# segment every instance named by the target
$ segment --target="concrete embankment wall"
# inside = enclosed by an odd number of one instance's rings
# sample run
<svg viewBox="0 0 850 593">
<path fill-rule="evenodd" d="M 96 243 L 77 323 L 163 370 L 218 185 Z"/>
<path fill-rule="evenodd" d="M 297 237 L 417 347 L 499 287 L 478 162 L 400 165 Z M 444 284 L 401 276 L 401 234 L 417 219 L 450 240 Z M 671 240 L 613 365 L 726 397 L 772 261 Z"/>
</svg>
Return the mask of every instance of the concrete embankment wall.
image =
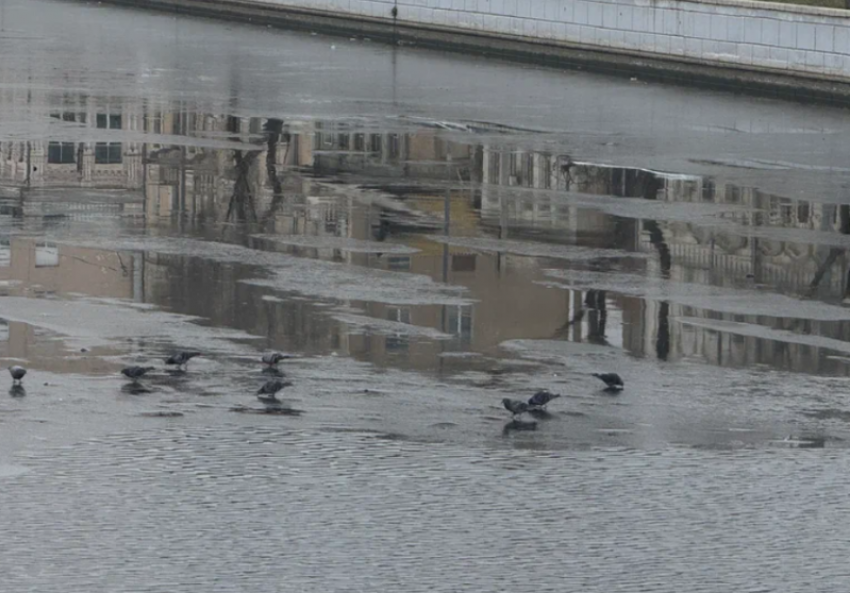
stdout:
<svg viewBox="0 0 850 593">
<path fill-rule="evenodd" d="M 739 85 L 782 93 L 818 96 L 843 102 L 850 100 L 850 11 L 738 0 L 689 1 L 680 0 L 112 0 L 121 4 L 174 10 L 293 26 L 329 29 L 427 45 L 489 52 L 508 56 L 578 64 L 724 85 Z"/>
</svg>

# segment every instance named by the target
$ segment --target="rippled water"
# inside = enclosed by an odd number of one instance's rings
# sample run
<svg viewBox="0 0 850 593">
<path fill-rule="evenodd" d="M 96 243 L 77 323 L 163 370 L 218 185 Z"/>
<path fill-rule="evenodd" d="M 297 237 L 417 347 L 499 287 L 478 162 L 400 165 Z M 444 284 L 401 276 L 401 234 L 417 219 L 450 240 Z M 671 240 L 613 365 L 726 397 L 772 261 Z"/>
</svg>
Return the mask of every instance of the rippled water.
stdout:
<svg viewBox="0 0 850 593">
<path fill-rule="evenodd" d="M 479 58 L 70 2 L 0 0 L 0 269 L 0 358 L 30 368 L 22 389 L 0 382 L 0 592 L 192 591 L 841 591 L 848 428 L 850 212 L 844 111 L 504 64 Z M 266 408 L 254 395 L 268 378 L 258 357 L 271 349 L 298 355 L 279 366 L 289 382 L 279 406 Z M 561 394 L 545 411 L 511 420 L 501 398 L 528 398 L 541 388 Z M 200 349 L 185 373 L 164 369 L 163 358 L 175 349 Z M 627 383 L 621 394 L 604 393 L 597 371 L 617 371 Z M 127 363 L 157 367 L 135 387 L 118 374 Z"/>
<path fill-rule="evenodd" d="M 5 583 L 16 590 L 163 591 L 167 590 L 254 591 L 489 590 L 676 591 L 686 582 L 696 591 L 832 589 L 846 574 L 842 556 L 830 548 L 839 536 L 847 499 L 835 479 L 845 468 L 847 455 L 673 451 L 650 456 L 633 451 L 601 450 L 560 454 L 482 449 L 387 439 L 382 435 L 304 431 L 291 426 L 222 424 L 216 427 L 174 427 L 100 439 L 26 460 L 33 470 L 10 481 L 0 494 L 5 542 L 12 542 L 2 561 Z"/>
</svg>

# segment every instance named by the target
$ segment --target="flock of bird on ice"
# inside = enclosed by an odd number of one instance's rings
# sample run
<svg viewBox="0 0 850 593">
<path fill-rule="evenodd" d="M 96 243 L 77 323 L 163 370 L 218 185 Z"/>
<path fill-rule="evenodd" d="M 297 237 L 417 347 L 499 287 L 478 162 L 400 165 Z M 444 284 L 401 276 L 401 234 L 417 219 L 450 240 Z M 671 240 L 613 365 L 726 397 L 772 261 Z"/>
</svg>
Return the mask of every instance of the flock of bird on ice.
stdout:
<svg viewBox="0 0 850 593">
<path fill-rule="evenodd" d="M 526 401 L 508 398 L 502 399 L 502 404 L 515 420 L 525 413 L 544 410 L 549 403 L 561 395 L 542 390 L 536 393 Z M 282 401 L 277 398 L 277 393 L 286 387 L 291 386 L 291 382 L 278 379 L 273 379 L 264 383 L 256 393 L 258 400 L 267 406 L 280 406 Z M 179 351 L 165 359 L 165 364 L 184 370 L 191 359 L 201 355 L 199 351 Z M 594 377 L 598 378 L 606 384 L 606 391 L 619 392 L 624 388 L 624 383 L 621 377 L 615 373 L 593 373 Z M 263 355 L 261 360 L 266 366 L 266 370 L 280 376 L 284 374 L 276 370 L 279 363 L 295 356 L 276 352 Z M 122 369 L 120 373 L 129 378 L 135 385 L 146 374 L 156 368 L 152 366 L 129 366 Z M 13 388 L 20 388 L 23 379 L 27 372 L 25 368 L 19 365 L 15 365 L 8 368 L 13 380 Z"/>
<path fill-rule="evenodd" d="M 502 403 L 505 409 L 512 414 L 513 418 L 516 419 L 526 413 L 544 410 L 550 401 L 560 397 L 560 394 L 555 394 L 547 390 L 541 390 L 536 393 L 526 401 L 516 399 L 506 398 L 502 399 Z M 624 383 L 621 377 L 615 373 L 593 373 L 593 376 L 603 381 L 606 385 L 606 391 L 611 392 L 620 392 L 624 387 Z"/>
<path fill-rule="evenodd" d="M 265 404 L 271 406 L 280 405 L 281 403 L 276 394 L 286 387 L 291 386 L 291 382 L 278 379 L 273 379 L 266 382 L 257 393 L 258 399 Z M 175 366 L 179 369 L 184 370 L 191 359 L 203 354 L 197 351 L 179 351 L 165 359 L 165 365 L 170 366 Z M 266 370 L 277 376 L 284 376 L 281 372 L 276 370 L 277 364 L 286 359 L 294 358 L 294 356 L 275 352 L 263 356 L 262 361 L 266 366 Z M 138 385 L 139 380 L 150 371 L 155 370 L 154 366 L 129 366 L 121 369 L 121 374 L 130 379 L 134 385 Z M 22 391 L 22 381 L 28 370 L 21 365 L 14 365 L 7 368 L 13 380 L 13 385 L 12 389 Z"/>
</svg>

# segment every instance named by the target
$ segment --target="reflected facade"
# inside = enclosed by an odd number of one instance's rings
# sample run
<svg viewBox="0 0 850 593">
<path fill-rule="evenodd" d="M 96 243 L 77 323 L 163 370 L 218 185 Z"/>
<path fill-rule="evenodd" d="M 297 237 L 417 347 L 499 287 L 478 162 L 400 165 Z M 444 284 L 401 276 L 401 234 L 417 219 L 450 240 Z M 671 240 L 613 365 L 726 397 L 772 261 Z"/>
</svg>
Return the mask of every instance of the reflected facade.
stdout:
<svg viewBox="0 0 850 593">
<path fill-rule="evenodd" d="M 5 290 L 80 294 L 152 303 L 266 337 L 269 347 L 312 352 L 335 351 L 380 364 L 426 369 L 440 368 L 447 352 L 473 352 L 497 356 L 505 340 L 563 340 L 620 346 L 633 355 L 667 360 L 692 358 L 719 365 L 763 364 L 802 371 L 847 372 L 833 349 L 749 335 L 688 320 L 719 321 L 850 342 L 850 323 L 735 314 L 608 290 L 554 286 L 547 270 L 614 271 L 691 285 L 777 293 L 842 305 L 848 290 L 849 207 L 778 196 L 708 178 L 583 162 L 576 156 L 536 149 L 501 127 L 416 121 L 385 131 L 346 121 L 288 121 L 162 109 L 150 103 L 108 105 L 81 98 L 65 98 L 62 109 L 49 113 L 50 138 L 40 142 L 0 142 L 0 183 L 6 192 L 1 211 L 25 219 L 0 241 L 0 281 Z M 374 302 L 338 302 L 361 317 L 390 322 L 380 332 L 364 328 L 293 291 L 280 293 L 244 282 L 264 273 L 247 265 L 226 264 L 190 256 L 114 253 L 29 238 L 19 230 L 43 230 L 61 211 L 58 227 L 101 215 L 113 225 L 155 235 L 181 234 L 348 265 L 429 276 L 435 282 L 463 288 L 471 304 L 397 306 Z M 503 241 L 537 247 L 534 253 L 437 240 L 433 236 Z M 604 250 L 597 258 L 546 255 L 549 247 Z M 418 339 L 405 329 L 409 324 L 439 331 L 444 339 Z M 350 249 L 323 238 L 369 241 L 369 250 Z M 280 244 L 267 237 L 314 237 L 310 244 Z M 693 221 L 678 213 L 696 211 Z M 387 244 L 386 254 L 374 245 Z"/>
</svg>

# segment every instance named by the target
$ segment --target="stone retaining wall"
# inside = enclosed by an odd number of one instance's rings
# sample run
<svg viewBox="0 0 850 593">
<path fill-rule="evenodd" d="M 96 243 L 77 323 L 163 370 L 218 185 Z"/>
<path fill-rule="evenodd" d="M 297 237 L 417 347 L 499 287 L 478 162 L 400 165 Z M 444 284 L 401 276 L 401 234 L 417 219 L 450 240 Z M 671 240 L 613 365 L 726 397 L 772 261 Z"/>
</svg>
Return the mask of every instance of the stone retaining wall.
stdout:
<svg viewBox="0 0 850 593">
<path fill-rule="evenodd" d="M 496 33 L 541 40 L 579 44 L 585 47 L 638 52 L 672 58 L 689 58 L 717 63 L 796 71 L 850 79 L 850 19 L 845 11 L 744 1 L 702 2 L 667 0 L 399 0 L 397 4 L 390 0 L 256 0 L 266 4 L 319 10 L 392 20 L 392 7 L 397 6 L 399 22 L 451 27 L 483 33 Z"/>
<path fill-rule="evenodd" d="M 717 0 L 701 2 L 678 0 L 110 0 L 115 3 L 290 26 L 332 30 L 340 32 L 395 39 L 435 47 L 488 52 L 527 59 L 583 63 L 592 68 L 625 70 L 660 77 L 758 89 L 784 94 L 803 95 L 850 103 L 850 11 L 744 0 Z"/>
</svg>

